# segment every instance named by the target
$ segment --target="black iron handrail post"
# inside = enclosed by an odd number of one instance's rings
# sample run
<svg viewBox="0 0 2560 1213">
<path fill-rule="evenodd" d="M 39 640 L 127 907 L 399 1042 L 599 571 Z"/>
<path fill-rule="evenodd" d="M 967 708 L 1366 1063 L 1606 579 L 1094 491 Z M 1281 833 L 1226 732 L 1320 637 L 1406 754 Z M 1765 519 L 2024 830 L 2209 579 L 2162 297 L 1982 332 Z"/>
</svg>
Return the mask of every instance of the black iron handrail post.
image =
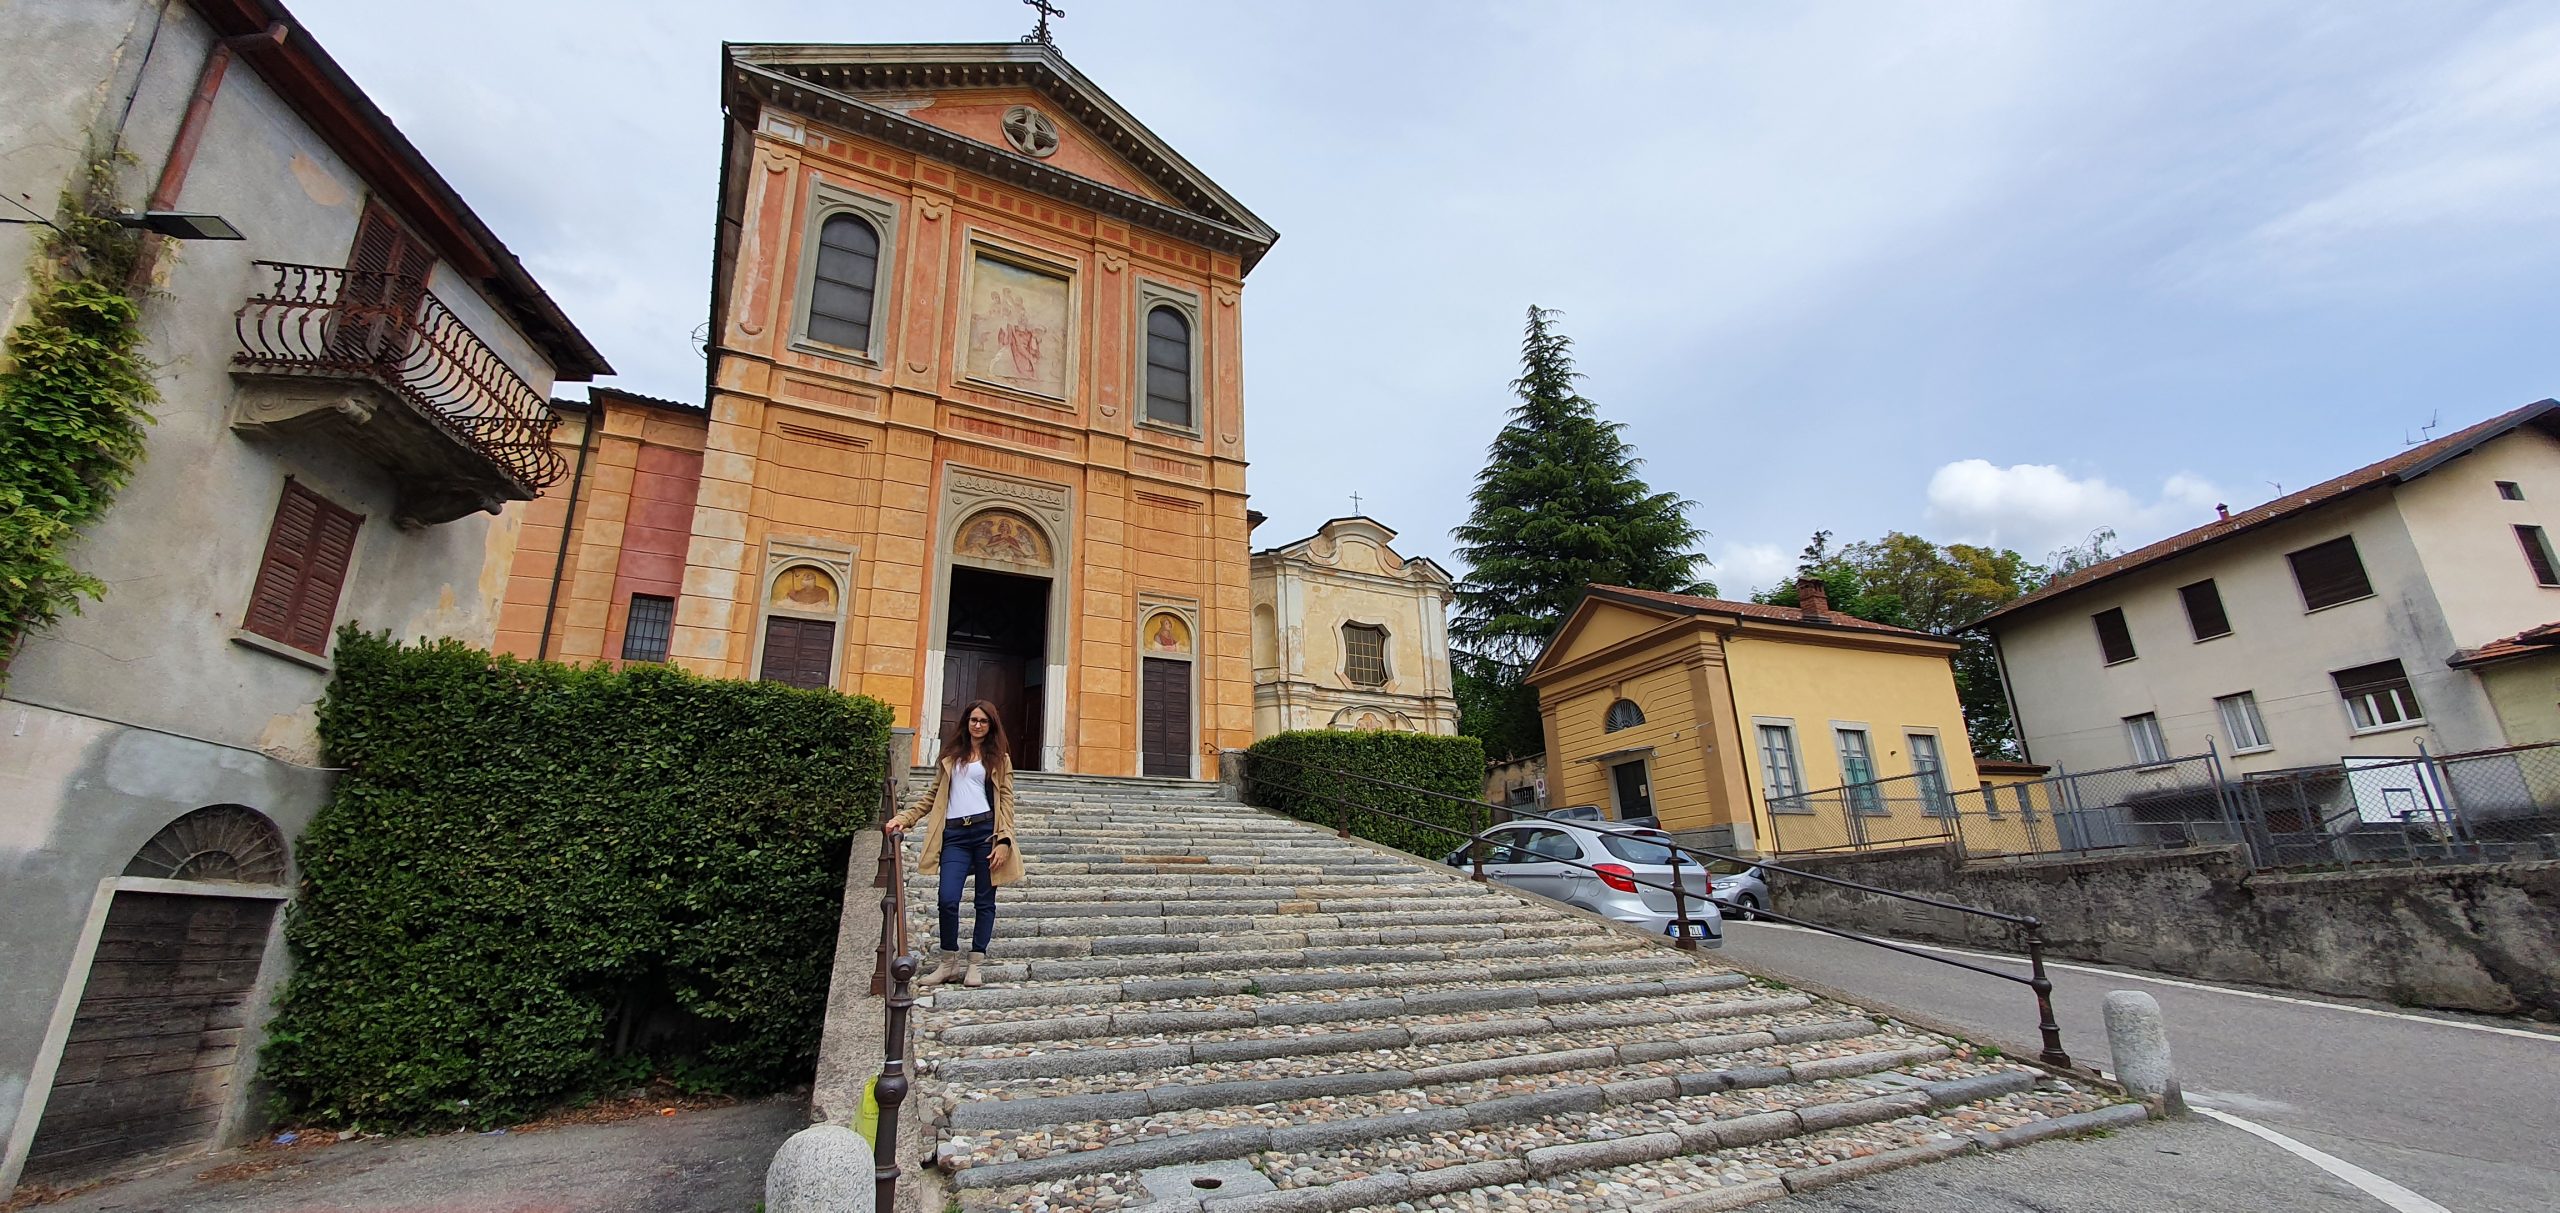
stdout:
<svg viewBox="0 0 2560 1213">
<path fill-rule="evenodd" d="M 897 1160 L 899 1112 L 910 1086 L 904 1060 L 910 1013 L 914 1003 L 911 984 L 919 965 L 909 943 L 904 898 L 902 836 L 883 832 L 881 874 L 884 885 L 881 907 L 884 918 L 880 948 L 887 989 L 883 1044 L 884 1065 L 873 1089 L 879 1112 L 874 1134 L 875 1209 L 894 1210 L 896 1185 L 901 1173 Z M 884 824 L 896 811 L 896 801 L 890 761 L 884 756 L 880 819 Z"/>
<path fill-rule="evenodd" d="M 1695 951 L 1698 946 L 1692 931 L 1685 890 L 1680 871 L 1683 856 L 1676 848 L 1669 851 L 1671 874 L 1670 881 L 1675 908 L 1676 938 L 1675 946 L 1682 950 Z"/>
<path fill-rule="evenodd" d="M 1480 804 L 1472 815 L 1475 829 L 1467 844 L 1472 870 L 1472 879 L 1479 884 L 1486 880 L 1484 869 L 1484 845 L 1480 837 L 1490 828 L 1488 806 Z"/>
<path fill-rule="evenodd" d="M 2022 927 L 2025 949 L 2030 968 L 2029 986 L 2036 998 L 2041 1038 L 2040 1061 L 2056 1068 L 2070 1068 L 2071 1060 L 2061 1043 L 2060 1028 L 2051 1000 L 2053 986 L 2046 972 L 2044 957 L 2045 938 L 2041 921 L 2030 916 Z"/>
</svg>

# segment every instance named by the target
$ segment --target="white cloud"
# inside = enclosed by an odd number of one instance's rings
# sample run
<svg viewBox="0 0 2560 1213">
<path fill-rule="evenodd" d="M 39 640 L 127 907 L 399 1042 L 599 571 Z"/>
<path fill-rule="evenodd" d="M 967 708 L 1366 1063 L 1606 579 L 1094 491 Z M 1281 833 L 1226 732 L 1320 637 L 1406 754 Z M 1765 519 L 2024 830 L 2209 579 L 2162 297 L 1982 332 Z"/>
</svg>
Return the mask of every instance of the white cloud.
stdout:
<svg viewBox="0 0 2560 1213">
<path fill-rule="evenodd" d="M 2063 545 L 2081 542 L 2097 528 L 2113 528 L 2124 546 L 2136 545 L 2211 520 L 2220 497 L 2210 482 L 2184 471 L 2166 478 L 2156 496 L 2147 502 L 2099 477 L 2079 478 L 2052 464 L 2018 464 L 2001 467 L 1979 458 L 1946 463 L 1932 475 L 1927 491 L 1927 514 L 1933 528 L 1948 541 L 1995 544 L 2038 557 Z"/>
<path fill-rule="evenodd" d="M 1747 599 L 1753 594 L 1791 580 L 1798 562 L 1798 554 L 1772 544 L 1739 543 L 1716 546 L 1708 552 L 1713 565 L 1708 578 L 1715 582 L 1722 597 L 1736 600 Z"/>
</svg>

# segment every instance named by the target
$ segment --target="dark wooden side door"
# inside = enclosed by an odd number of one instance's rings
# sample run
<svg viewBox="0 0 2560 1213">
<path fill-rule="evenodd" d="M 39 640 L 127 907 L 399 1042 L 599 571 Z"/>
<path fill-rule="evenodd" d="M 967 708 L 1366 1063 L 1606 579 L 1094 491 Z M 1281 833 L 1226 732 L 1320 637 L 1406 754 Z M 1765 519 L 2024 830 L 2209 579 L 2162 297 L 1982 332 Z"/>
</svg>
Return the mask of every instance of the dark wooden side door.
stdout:
<svg viewBox="0 0 2560 1213">
<path fill-rule="evenodd" d="M 44 1184 L 75 1180 L 147 1160 L 210 1146 L 231 1093 L 245 1017 L 277 903 L 256 899 L 120 892 L 113 899 L 29 1154 L 23 1179 Z"/>
<path fill-rule="evenodd" d="M 1617 764 L 1612 770 L 1620 819 L 1648 816 L 1653 814 L 1645 763 L 1641 760 Z"/>
<path fill-rule="evenodd" d="M 1190 778 L 1193 773 L 1191 761 L 1192 739 L 1191 662 L 1164 658 L 1145 658 L 1143 672 L 1143 774 L 1152 777 Z"/>
<path fill-rule="evenodd" d="M 1025 684 L 1029 661 L 1024 655 L 966 646 L 955 646 L 945 651 L 942 738 L 951 736 L 969 702 L 983 698 L 995 706 L 1010 745 L 1010 757 L 1016 770 L 1039 770 L 1038 707 L 1035 696 Z"/>
<path fill-rule="evenodd" d="M 760 679 L 813 689 L 829 689 L 836 628 L 832 621 L 774 617 L 768 620 Z"/>
</svg>

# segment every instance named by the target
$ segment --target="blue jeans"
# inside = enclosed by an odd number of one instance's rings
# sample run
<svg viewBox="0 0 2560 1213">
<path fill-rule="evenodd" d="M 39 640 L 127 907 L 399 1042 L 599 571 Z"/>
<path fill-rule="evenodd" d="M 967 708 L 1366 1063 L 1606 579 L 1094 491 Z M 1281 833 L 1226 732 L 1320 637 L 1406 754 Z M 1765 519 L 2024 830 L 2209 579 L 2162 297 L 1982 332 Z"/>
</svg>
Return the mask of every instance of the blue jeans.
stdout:
<svg viewBox="0 0 2560 1213">
<path fill-rule="evenodd" d="M 989 949 L 995 920 L 996 889 L 988 866 L 992 848 L 994 814 L 988 813 L 966 823 L 946 822 L 943 830 L 938 904 L 941 948 L 946 952 L 958 951 L 958 921 L 963 882 L 975 878 L 973 952 L 984 953 Z"/>
</svg>

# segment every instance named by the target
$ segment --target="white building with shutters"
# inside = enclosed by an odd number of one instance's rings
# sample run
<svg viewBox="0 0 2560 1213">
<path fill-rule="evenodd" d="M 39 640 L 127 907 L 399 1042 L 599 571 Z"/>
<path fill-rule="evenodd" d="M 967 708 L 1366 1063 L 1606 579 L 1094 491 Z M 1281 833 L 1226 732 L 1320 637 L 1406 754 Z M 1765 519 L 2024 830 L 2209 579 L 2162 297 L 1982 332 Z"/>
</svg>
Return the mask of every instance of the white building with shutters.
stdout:
<svg viewBox="0 0 2560 1213">
<path fill-rule="evenodd" d="M 2076 772 L 2219 750 L 2231 775 L 2335 764 L 2346 757 L 2414 757 L 2560 739 L 2560 638 L 2544 639 L 2560 616 L 2560 404 L 2546 399 L 2157 543 L 2060 579 L 1979 621 L 1993 637 L 2029 759 Z"/>
<path fill-rule="evenodd" d="M 247 1092 L 268 998 L 282 974 L 281 907 L 298 877 L 293 842 L 330 794 L 314 725 L 339 625 L 490 644 L 526 499 L 567 470 L 552 448 L 551 386 L 611 371 L 499 239 L 292 16 L 267 0 L 96 0 L 12 7 L 0 33 L 0 156 L 10 193 L 41 209 L 83 193 L 93 161 L 130 155 L 93 206 L 102 210 L 219 216 L 241 240 L 145 238 L 141 330 L 159 394 L 144 460 L 105 514 L 82 528 L 68 558 L 105 584 L 105 596 L 0 655 L 0 1108 L 0 1197 L 21 1181 L 62 1184 L 199 1150 L 254 1128 Z M 46 290 L 42 224 L 0 225 L 0 321 L 23 324 Z M 139 220 L 214 235 L 209 220 Z M 105 1043 L 107 1023 L 149 1025 Z"/>
</svg>

